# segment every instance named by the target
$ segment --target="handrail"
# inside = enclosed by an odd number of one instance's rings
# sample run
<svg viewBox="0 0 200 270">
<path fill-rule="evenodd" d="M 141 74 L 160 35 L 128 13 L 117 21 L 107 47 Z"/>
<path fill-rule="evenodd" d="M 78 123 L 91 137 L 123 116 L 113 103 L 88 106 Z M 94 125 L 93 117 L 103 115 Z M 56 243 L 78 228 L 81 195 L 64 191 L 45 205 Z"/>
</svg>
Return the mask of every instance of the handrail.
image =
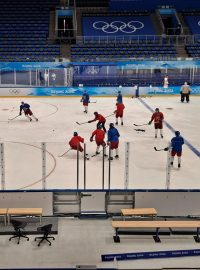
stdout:
<svg viewBox="0 0 200 270">
<path fill-rule="evenodd" d="M 86 44 L 84 43 L 91 44 L 108 44 L 110 43 L 115 44 L 119 43 L 138 44 L 150 44 L 181 45 L 191 45 L 200 42 L 200 35 L 168 35 L 165 34 L 161 35 L 138 35 L 118 36 L 77 36 L 76 38 L 77 44 Z"/>
</svg>

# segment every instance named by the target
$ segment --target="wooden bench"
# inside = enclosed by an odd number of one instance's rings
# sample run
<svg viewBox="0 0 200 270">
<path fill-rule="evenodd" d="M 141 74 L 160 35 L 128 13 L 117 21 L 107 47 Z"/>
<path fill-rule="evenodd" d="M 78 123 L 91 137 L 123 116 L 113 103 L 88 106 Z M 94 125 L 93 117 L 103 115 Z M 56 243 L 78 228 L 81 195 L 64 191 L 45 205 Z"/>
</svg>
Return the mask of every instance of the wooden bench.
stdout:
<svg viewBox="0 0 200 270">
<path fill-rule="evenodd" d="M 119 233 L 119 229 L 124 228 L 150 228 L 155 228 L 156 230 L 155 234 L 153 237 L 156 243 L 157 242 L 161 242 L 160 238 L 159 237 L 159 229 L 162 228 L 196 228 L 196 236 L 194 236 L 194 238 L 196 242 L 200 242 L 199 231 L 200 233 L 200 221 L 156 221 L 153 220 L 149 221 L 112 221 L 112 226 L 115 230 L 115 236 L 113 236 L 114 240 L 114 242 L 120 242 Z"/>
<path fill-rule="evenodd" d="M 121 209 L 121 212 L 122 214 L 124 220 L 126 216 L 152 216 L 152 220 L 157 214 L 157 212 L 155 208 L 134 208 L 129 209 Z"/>
<path fill-rule="evenodd" d="M 8 220 L 8 224 L 10 224 L 10 219 L 12 215 L 17 215 L 22 216 L 20 215 L 29 216 L 39 216 L 40 220 L 40 225 L 42 220 L 42 215 L 43 209 L 41 208 L 8 208 L 7 214 Z"/>
<path fill-rule="evenodd" d="M 0 216 L 3 216 L 4 218 L 4 222 L 6 226 L 7 220 L 7 210 L 9 209 L 5 208 L 0 208 Z"/>
</svg>

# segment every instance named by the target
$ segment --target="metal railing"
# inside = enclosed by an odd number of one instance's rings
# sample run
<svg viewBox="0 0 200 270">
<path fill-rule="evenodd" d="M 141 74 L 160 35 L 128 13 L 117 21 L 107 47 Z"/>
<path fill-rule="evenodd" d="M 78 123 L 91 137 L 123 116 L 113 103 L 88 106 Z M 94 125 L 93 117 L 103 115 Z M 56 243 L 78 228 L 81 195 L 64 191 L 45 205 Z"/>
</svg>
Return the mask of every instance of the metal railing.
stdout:
<svg viewBox="0 0 200 270">
<path fill-rule="evenodd" d="M 168 35 L 164 34 L 162 35 L 141 35 L 135 36 L 137 35 L 131 36 L 132 35 L 124 36 L 77 36 L 76 39 L 76 43 L 79 44 L 131 44 L 158 44 L 165 45 L 169 44 L 176 45 L 190 45 L 195 44 L 200 42 L 200 35 Z"/>
</svg>

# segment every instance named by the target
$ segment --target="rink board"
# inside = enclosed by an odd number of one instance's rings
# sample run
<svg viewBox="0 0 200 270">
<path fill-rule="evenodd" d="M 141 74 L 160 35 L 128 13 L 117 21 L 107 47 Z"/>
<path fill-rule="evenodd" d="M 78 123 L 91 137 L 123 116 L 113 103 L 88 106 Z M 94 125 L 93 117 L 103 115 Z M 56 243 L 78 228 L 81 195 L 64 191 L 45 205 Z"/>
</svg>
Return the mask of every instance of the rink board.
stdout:
<svg viewBox="0 0 200 270">
<path fill-rule="evenodd" d="M 99 96 L 103 97 L 110 96 L 115 96 L 118 92 L 120 90 L 124 96 L 135 96 L 138 85 L 131 87 L 87 87 L 88 86 L 80 87 L 0 87 L 0 97 L 10 97 L 31 96 L 35 97 L 40 96 L 63 96 L 67 97 L 76 96 L 81 96 L 85 90 L 92 96 Z M 139 86 L 139 95 L 176 95 L 180 93 L 181 86 L 169 86 L 167 89 L 162 86 L 154 86 L 150 85 L 148 86 Z M 191 95 L 200 95 L 200 86 L 191 86 Z"/>
</svg>

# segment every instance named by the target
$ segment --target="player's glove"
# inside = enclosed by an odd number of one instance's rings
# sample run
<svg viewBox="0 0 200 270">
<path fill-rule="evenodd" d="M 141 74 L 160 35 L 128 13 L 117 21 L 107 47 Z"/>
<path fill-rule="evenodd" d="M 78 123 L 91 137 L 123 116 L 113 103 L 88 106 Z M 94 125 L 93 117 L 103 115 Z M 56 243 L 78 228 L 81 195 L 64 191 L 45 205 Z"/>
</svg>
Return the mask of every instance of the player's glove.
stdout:
<svg viewBox="0 0 200 270">
<path fill-rule="evenodd" d="M 90 142 L 93 142 L 93 137 L 90 137 Z"/>
<path fill-rule="evenodd" d="M 152 125 L 150 124 L 153 122 L 149 121 L 148 125 Z"/>
<path fill-rule="evenodd" d="M 163 151 L 168 151 L 169 149 L 169 147 L 167 147 L 163 149 L 165 150 Z"/>
<path fill-rule="evenodd" d="M 107 143 L 108 147 L 110 144 L 109 140 Z"/>
</svg>

